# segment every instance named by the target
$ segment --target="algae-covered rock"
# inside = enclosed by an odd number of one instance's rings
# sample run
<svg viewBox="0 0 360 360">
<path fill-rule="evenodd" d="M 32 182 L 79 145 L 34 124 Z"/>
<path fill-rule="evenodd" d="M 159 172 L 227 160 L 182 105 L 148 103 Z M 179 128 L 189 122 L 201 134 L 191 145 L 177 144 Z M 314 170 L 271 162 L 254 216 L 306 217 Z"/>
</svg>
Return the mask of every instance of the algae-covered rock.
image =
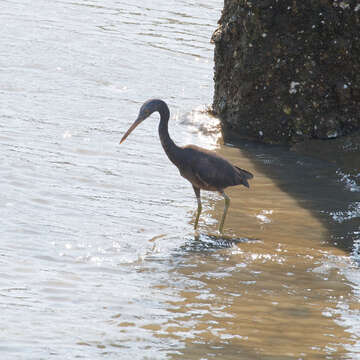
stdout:
<svg viewBox="0 0 360 360">
<path fill-rule="evenodd" d="M 215 90 L 212 110 L 221 118 L 224 130 L 233 131 L 242 136 L 256 138 L 266 142 L 288 143 L 317 138 L 323 139 L 336 138 L 350 133 L 360 128 L 360 4 L 354 0 L 339 1 L 333 0 L 284 0 L 280 1 L 274 0 L 225 0 L 223 12 L 219 22 L 219 27 L 214 33 L 212 39 L 215 44 Z"/>
</svg>

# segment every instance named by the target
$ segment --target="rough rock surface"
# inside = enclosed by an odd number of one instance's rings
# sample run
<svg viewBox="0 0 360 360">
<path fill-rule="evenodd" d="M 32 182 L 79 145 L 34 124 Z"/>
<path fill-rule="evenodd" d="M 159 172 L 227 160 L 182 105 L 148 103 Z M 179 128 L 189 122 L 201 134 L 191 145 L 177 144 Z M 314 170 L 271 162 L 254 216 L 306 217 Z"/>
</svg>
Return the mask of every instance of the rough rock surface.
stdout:
<svg viewBox="0 0 360 360">
<path fill-rule="evenodd" d="M 326 139 L 339 137 L 360 129 L 360 3 L 356 0 L 253 0 L 225 0 L 223 12 L 219 22 L 219 27 L 214 33 L 212 39 L 215 44 L 215 90 L 213 104 L 213 110 L 220 118 L 225 131 L 235 132 L 239 135 L 273 143 L 291 143 L 314 138 Z"/>
</svg>

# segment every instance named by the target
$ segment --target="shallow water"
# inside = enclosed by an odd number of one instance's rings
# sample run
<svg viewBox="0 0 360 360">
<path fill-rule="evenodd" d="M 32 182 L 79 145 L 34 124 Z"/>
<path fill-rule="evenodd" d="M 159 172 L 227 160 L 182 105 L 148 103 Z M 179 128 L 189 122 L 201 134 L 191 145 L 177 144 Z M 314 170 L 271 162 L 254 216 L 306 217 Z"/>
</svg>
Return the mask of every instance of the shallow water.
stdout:
<svg viewBox="0 0 360 360">
<path fill-rule="evenodd" d="M 358 256 L 360 204 L 359 176 L 350 176 L 328 163 L 295 154 L 284 148 L 241 142 L 238 146 L 222 145 L 217 120 L 203 112 L 212 99 L 212 46 L 209 41 L 221 11 L 222 1 L 143 1 L 140 5 L 117 1 L 18 1 L 0 2 L 0 21 L 3 26 L 0 44 L 0 152 L 1 156 L 0 241 L 0 354 L 2 359 L 127 359 L 256 359 L 357 359 L 360 355 L 360 325 Z M 239 187 L 227 190 L 232 201 L 225 227 L 225 236 L 219 236 L 216 232 L 224 201 L 216 194 L 202 192 L 204 207 L 197 234 L 193 230 L 196 202 L 192 189 L 166 157 L 158 141 L 156 115 L 145 122 L 120 146 L 118 140 L 136 117 L 140 104 L 149 97 L 163 97 L 171 107 L 170 133 L 179 144 L 194 143 L 215 150 L 256 175 L 249 188 Z"/>
</svg>

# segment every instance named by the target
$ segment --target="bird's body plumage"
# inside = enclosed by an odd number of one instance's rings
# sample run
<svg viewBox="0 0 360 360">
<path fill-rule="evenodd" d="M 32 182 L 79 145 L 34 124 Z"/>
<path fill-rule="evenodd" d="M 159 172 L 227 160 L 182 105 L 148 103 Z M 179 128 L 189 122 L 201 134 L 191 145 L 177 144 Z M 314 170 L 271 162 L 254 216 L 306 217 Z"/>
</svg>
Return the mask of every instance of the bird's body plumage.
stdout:
<svg viewBox="0 0 360 360">
<path fill-rule="evenodd" d="M 183 154 L 183 165 L 179 170 L 182 176 L 188 180 L 194 185 L 200 189 L 211 191 L 221 191 L 230 186 L 234 186 L 242 184 L 248 187 L 247 179 L 252 178 L 251 174 L 241 169 L 234 166 L 228 161 L 214 152 L 199 147 L 195 145 L 189 145 L 182 148 Z"/>
<path fill-rule="evenodd" d="M 168 157 L 178 168 L 181 175 L 191 183 L 198 201 L 198 211 L 195 223 L 195 228 L 197 227 L 197 223 L 202 209 L 200 197 L 200 189 L 211 191 L 216 191 L 222 194 L 225 199 L 225 207 L 219 230 L 221 233 L 230 200 L 224 192 L 224 189 L 231 186 L 242 185 L 249 187 L 248 180 L 254 176 L 249 172 L 231 164 L 229 161 L 212 151 L 193 145 L 189 145 L 182 147 L 177 146 L 170 137 L 168 131 L 168 124 L 170 113 L 167 105 L 163 100 L 157 99 L 151 99 L 144 103 L 140 110 L 138 118 L 125 134 L 120 143 L 122 143 L 134 128 L 154 112 L 158 111 L 160 115 L 159 132 L 161 143 Z"/>
</svg>

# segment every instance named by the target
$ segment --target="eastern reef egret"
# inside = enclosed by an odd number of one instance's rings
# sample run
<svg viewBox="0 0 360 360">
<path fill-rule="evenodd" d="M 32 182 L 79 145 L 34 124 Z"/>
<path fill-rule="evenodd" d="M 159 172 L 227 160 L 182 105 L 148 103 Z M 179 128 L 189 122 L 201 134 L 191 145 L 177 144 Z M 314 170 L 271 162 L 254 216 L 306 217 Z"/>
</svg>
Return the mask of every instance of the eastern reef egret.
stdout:
<svg viewBox="0 0 360 360">
<path fill-rule="evenodd" d="M 194 145 L 189 145 L 182 147 L 177 146 L 169 136 L 168 128 L 168 124 L 170 113 L 168 106 L 163 100 L 157 99 L 150 99 L 141 106 L 138 117 L 121 139 L 120 144 L 124 141 L 133 130 L 143 121 L 155 112 L 159 112 L 160 116 L 160 121 L 158 129 L 161 143 L 169 159 L 179 170 L 180 174 L 192 184 L 198 203 L 198 208 L 194 226 L 196 230 L 202 209 L 200 194 L 200 190 L 215 191 L 219 192 L 225 199 L 225 205 L 218 232 L 222 233 L 226 215 L 230 204 L 230 198 L 225 194 L 224 189 L 231 186 L 242 185 L 249 187 L 248 180 L 254 176 L 249 172 L 231 164 L 229 161 L 213 152 Z"/>
</svg>

